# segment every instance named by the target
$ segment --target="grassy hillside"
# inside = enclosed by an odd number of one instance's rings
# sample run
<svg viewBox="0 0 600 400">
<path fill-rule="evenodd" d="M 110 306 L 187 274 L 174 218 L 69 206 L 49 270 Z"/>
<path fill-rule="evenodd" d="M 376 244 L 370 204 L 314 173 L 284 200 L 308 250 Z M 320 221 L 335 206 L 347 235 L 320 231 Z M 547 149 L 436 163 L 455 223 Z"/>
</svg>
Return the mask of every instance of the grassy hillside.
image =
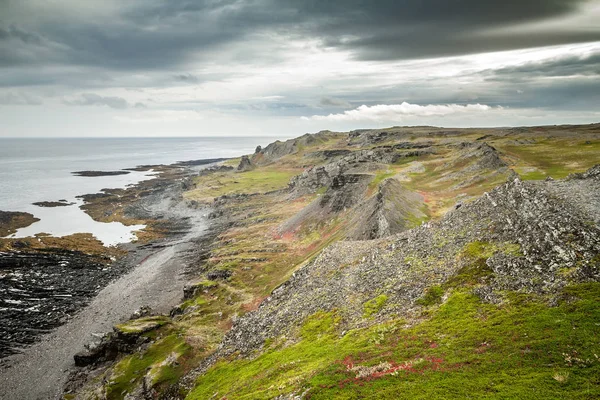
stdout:
<svg viewBox="0 0 600 400">
<path fill-rule="evenodd" d="M 245 171 L 221 168 L 197 176 L 185 197 L 196 205 L 209 205 L 218 233 L 206 257 L 197 262 L 197 279 L 177 311 L 143 334 L 149 342 L 92 374 L 85 385 L 67 398 L 109 398 L 268 399 L 509 398 L 600 398 L 600 296 L 598 208 L 594 200 L 576 201 L 563 218 L 558 210 L 578 195 L 594 198 L 589 182 L 517 184 L 493 193 L 491 201 L 486 193 L 507 182 L 557 179 L 584 172 L 600 162 L 600 125 L 577 127 L 448 130 L 423 127 L 306 135 L 296 140 L 275 143 L 249 157 L 252 167 Z M 535 237 L 547 234 L 559 248 L 546 250 Z M 503 212 L 493 208 L 500 198 Z"/>
</svg>

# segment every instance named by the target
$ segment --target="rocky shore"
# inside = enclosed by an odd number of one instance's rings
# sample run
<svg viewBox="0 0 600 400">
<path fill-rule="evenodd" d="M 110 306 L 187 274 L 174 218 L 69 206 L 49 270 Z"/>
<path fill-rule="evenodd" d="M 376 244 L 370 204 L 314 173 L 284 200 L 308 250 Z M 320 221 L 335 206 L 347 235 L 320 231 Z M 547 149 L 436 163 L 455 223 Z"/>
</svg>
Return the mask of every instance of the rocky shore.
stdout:
<svg viewBox="0 0 600 400">
<path fill-rule="evenodd" d="M 169 312 L 180 300 L 190 272 L 194 269 L 194 261 L 203 255 L 196 245 L 203 237 L 207 228 L 206 216 L 210 211 L 190 207 L 181 197 L 188 177 L 197 174 L 198 165 L 207 164 L 199 161 L 190 165 L 146 166 L 159 171 L 156 178 L 122 190 L 105 189 L 102 193 L 84 196 L 84 209 L 94 218 L 100 220 L 116 220 L 128 223 L 143 221 L 149 227 L 138 235 L 140 241 L 106 249 L 94 238 L 84 235 L 61 238 L 54 238 L 40 235 L 36 238 L 14 239 L 0 239 L 0 359 L 1 398 L 54 398 L 60 394 L 68 370 L 73 364 L 73 355 L 99 335 L 112 329 L 112 325 L 127 319 L 137 308 L 149 306 L 158 312 Z M 42 383 L 32 388 L 22 377 L 35 377 Z M 40 365 L 47 371 L 57 369 L 53 373 L 39 374 Z M 120 201 L 117 209 L 113 200 L 117 195 Z M 72 338 L 67 343 L 65 337 Z"/>
<path fill-rule="evenodd" d="M 16 232 L 17 229 L 28 226 L 40 220 L 36 218 L 31 214 L 23 212 L 14 212 L 0 211 L 0 237 L 6 236 Z"/>
</svg>

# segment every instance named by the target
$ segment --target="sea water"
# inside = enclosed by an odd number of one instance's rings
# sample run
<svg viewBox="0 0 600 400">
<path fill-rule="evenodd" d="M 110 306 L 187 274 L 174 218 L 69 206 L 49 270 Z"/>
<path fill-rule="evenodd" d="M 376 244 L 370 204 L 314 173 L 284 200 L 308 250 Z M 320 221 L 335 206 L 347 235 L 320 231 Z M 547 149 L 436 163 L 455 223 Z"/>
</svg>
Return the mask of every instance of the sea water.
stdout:
<svg viewBox="0 0 600 400">
<path fill-rule="evenodd" d="M 76 196 L 95 193 L 105 188 L 124 188 L 143 180 L 152 179 L 153 172 L 132 172 L 125 175 L 90 177 L 74 176 L 72 172 L 85 170 L 102 171 L 115 171 L 140 165 L 170 164 L 180 161 L 234 157 L 253 152 L 256 146 L 268 144 L 274 138 L 256 137 L 198 137 L 192 138 L 32 138 L 23 139 L 0 138 L 0 210 L 29 212 L 41 220 L 19 230 L 10 237 L 25 237 L 43 233 L 58 237 L 83 232 L 90 233 L 108 246 L 135 240 L 135 230 L 143 229 L 144 225 L 126 226 L 118 222 L 104 223 L 95 221 L 79 208 L 83 201 Z M 65 200 L 73 205 L 49 208 L 40 207 L 32 204 L 36 202 Z"/>
</svg>

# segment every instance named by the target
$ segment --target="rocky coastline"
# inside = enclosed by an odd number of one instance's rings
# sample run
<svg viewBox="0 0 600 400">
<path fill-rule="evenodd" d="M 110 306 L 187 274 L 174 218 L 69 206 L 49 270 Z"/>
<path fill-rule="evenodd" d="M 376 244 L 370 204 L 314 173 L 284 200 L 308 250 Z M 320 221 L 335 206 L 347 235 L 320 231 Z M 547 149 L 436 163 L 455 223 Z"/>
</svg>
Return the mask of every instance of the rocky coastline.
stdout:
<svg viewBox="0 0 600 400">
<path fill-rule="evenodd" d="M 255 153 L 186 174 L 181 166 L 137 167 L 157 171 L 163 180 L 142 182 L 133 190 L 108 190 L 82 197 L 85 210 L 96 220 L 148 225 L 141 242 L 122 249 L 134 267 L 107 285 L 77 315 L 21 354 L 10 355 L 11 367 L 0 372 L 0 384 L 12 398 L 125 399 L 196 399 L 219 398 L 291 399 L 314 398 L 368 398 L 370 393 L 406 393 L 411 399 L 448 387 L 453 398 L 469 397 L 463 386 L 475 376 L 490 382 L 511 370 L 506 386 L 496 388 L 507 399 L 529 391 L 531 384 L 548 398 L 576 398 L 597 373 L 597 301 L 600 295 L 599 167 L 597 156 L 600 134 L 597 126 L 451 130 L 429 127 L 399 127 L 342 133 L 325 131 L 256 148 Z M 41 383 L 35 390 L 15 381 L 24 376 Z M 486 397 L 490 386 L 477 384 L 471 388 L 478 397 Z M 570 374 L 574 384 L 565 384 L 558 379 Z M 37 370 L 26 369 L 33 359 L 40 364 Z M 210 226 L 197 228 L 209 219 Z"/>
<path fill-rule="evenodd" d="M 194 268 L 196 259 L 201 259 L 203 252 L 196 250 L 196 243 L 205 240 L 206 216 L 210 210 L 193 209 L 180 197 L 189 178 L 210 162 L 199 160 L 171 165 L 143 166 L 143 170 L 152 169 L 159 172 L 155 178 L 124 189 L 104 189 L 101 193 L 82 196 L 84 210 L 95 219 L 101 221 L 117 221 L 129 224 L 142 222 L 148 227 L 138 234 L 138 241 L 107 248 L 89 234 L 78 234 L 60 239 L 38 234 L 35 238 L 11 239 L 0 239 L 0 381 L 9 380 L 19 370 L 26 371 L 27 364 L 39 357 L 39 349 L 56 340 L 56 328 L 63 330 L 82 317 L 80 312 L 95 301 L 97 296 L 112 285 L 126 279 L 134 270 L 162 253 L 169 252 L 169 257 L 160 257 L 155 270 L 160 270 L 163 263 L 174 265 L 170 269 L 181 277 L 174 279 L 184 282 Z M 180 286 L 174 285 L 173 294 L 161 299 L 153 295 L 149 300 L 155 308 L 167 313 L 183 295 L 183 282 Z M 13 396 L 35 396 L 35 389 L 30 393 L 20 385 L 13 385 Z M 71 355 L 58 357 L 57 362 L 72 364 L 74 354 L 84 348 L 74 346 Z M 106 321 L 109 326 L 129 317 L 132 310 L 124 306 L 118 320 Z M 170 292 L 168 280 L 161 280 L 161 287 L 155 290 Z M 24 213 L 3 213 L 7 220 Z M 58 345 L 46 347 L 47 356 L 54 357 L 52 348 Z M 61 383 L 53 385 L 55 394 L 60 393 Z M 144 298 L 139 293 L 133 292 L 126 296 Z M 85 342 L 93 341 L 94 335 L 80 339 Z M 114 199 L 119 196 L 119 206 L 115 207 Z M 66 379 L 66 372 L 62 372 L 62 380 Z M 103 332 L 91 332 L 97 336 Z"/>
</svg>

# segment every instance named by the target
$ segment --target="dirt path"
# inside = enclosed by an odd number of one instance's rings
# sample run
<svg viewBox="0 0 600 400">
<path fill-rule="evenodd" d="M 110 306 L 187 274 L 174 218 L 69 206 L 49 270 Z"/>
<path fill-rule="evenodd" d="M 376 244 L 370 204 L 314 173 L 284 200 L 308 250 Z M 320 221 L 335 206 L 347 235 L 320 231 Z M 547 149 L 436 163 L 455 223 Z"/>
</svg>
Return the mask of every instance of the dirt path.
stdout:
<svg viewBox="0 0 600 400">
<path fill-rule="evenodd" d="M 206 229 L 206 222 L 199 210 L 190 210 L 182 204 L 173 205 L 166 201 L 153 206 L 159 208 L 166 206 L 170 213 L 189 218 L 191 229 L 187 234 L 148 256 L 133 270 L 105 287 L 92 302 L 67 323 L 46 336 L 40 341 L 20 354 L 6 358 L 8 368 L 0 370 L 0 400 L 20 400 L 55 399 L 60 397 L 69 369 L 73 367 L 73 355 L 93 339 L 93 335 L 109 331 L 115 323 L 127 319 L 131 314 L 142 306 L 149 306 L 159 312 L 167 312 L 181 300 L 186 279 L 184 275 L 186 253 L 193 249 L 193 239 L 200 237 Z"/>
</svg>

